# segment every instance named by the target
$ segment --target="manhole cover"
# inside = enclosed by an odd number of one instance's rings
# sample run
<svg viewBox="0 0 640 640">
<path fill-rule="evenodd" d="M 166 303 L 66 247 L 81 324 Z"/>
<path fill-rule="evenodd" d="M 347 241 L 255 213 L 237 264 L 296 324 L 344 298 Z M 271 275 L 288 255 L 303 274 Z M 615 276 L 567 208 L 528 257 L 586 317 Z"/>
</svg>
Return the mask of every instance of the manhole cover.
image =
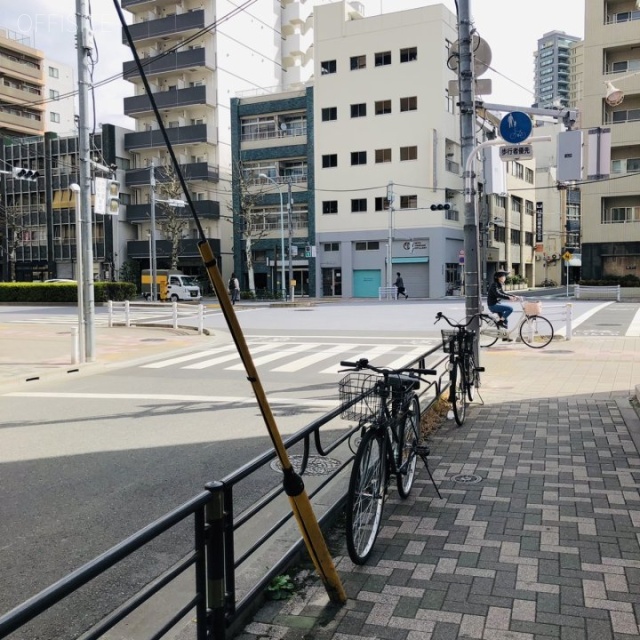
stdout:
<svg viewBox="0 0 640 640">
<path fill-rule="evenodd" d="M 475 474 L 458 474 L 454 476 L 453 475 L 452 480 L 457 483 L 468 484 L 476 484 L 482 481 L 482 477 Z"/>
<path fill-rule="evenodd" d="M 141 339 L 140 342 L 162 342 L 166 340 L 163 338 L 143 338 L 145 339 Z"/>
<path fill-rule="evenodd" d="M 305 475 L 310 476 L 328 475 L 333 470 L 337 469 L 341 464 L 339 460 L 324 457 L 311 455 L 308 459 Z M 289 457 L 295 471 L 299 473 L 303 457 L 302 455 L 292 455 Z M 270 465 L 274 471 L 281 472 L 282 466 L 279 460 L 274 460 Z"/>
</svg>

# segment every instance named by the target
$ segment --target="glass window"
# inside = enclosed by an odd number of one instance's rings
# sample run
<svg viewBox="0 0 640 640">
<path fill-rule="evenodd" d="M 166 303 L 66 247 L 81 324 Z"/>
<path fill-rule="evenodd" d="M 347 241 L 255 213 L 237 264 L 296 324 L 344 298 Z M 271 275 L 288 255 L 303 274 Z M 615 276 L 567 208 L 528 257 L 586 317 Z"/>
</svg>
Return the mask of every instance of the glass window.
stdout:
<svg viewBox="0 0 640 640">
<path fill-rule="evenodd" d="M 400 208 L 403 209 L 413 208 L 413 209 L 417 208 L 417 195 L 404 195 L 400 197 Z"/>
<path fill-rule="evenodd" d="M 360 103 L 356 104 L 351 104 L 351 118 L 363 117 L 367 116 L 366 115 L 366 103 Z"/>
<path fill-rule="evenodd" d="M 338 252 L 339 250 L 339 243 L 335 242 L 337 243 L 324 243 L 323 246 L 323 250 L 326 252 Z"/>
<path fill-rule="evenodd" d="M 351 199 L 351 212 L 367 212 L 367 198 L 362 198 L 360 199 Z"/>
<path fill-rule="evenodd" d="M 50 66 L 49 67 L 48 69 L 49 77 L 56 78 L 60 77 L 59 76 L 59 72 L 58 68 Z"/>
<path fill-rule="evenodd" d="M 49 92 L 49 98 L 55 100 L 59 98 L 59 91 L 52 89 L 50 89 Z"/>
<path fill-rule="evenodd" d="M 329 107 L 327 108 L 323 108 L 321 113 L 322 121 L 332 121 L 337 120 L 337 107 Z"/>
<path fill-rule="evenodd" d="M 389 200 L 385 197 L 376 197 L 375 200 L 375 211 L 384 211 L 388 210 L 389 206 Z"/>
<path fill-rule="evenodd" d="M 329 201 L 322 201 L 322 214 L 338 214 L 338 200 L 331 200 Z"/>
<path fill-rule="evenodd" d="M 417 47 L 410 47 L 406 48 L 400 49 L 400 62 L 403 63 L 409 62 L 417 60 Z"/>
<path fill-rule="evenodd" d="M 390 65 L 391 63 L 391 51 L 381 52 L 375 53 L 375 67 Z"/>
<path fill-rule="evenodd" d="M 350 59 L 350 69 L 353 70 L 363 69 L 366 68 L 366 55 L 361 55 L 357 56 L 352 56 Z"/>
<path fill-rule="evenodd" d="M 331 74 L 336 73 L 337 69 L 337 65 L 336 60 L 328 60 L 320 63 L 321 75 Z"/>
<path fill-rule="evenodd" d="M 400 99 L 400 111 L 403 112 L 417 110 L 417 96 L 411 97 L 405 97 Z"/>
<path fill-rule="evenodd" d="M 51 122 L 58 123 L 60 123 L 60 114 L 55 112 L 51 112 L 50 114 L 50 118 Z"/>
<path fill-rule="evenodd" d="M 407 147 L 400 147 L 400 161 L 417 160 L 417 146 L 409 146 Z"/>
<path fill-rule="evenodd" d="M 375 163 L 386 163 L 392 161 L 392 150 L 389 148 L 385 149 L 375 149 Z"/>
<path fill-rule="evenodd" d="M 367 163 L 367 151 L 358 151 L 356 152 L 351 152 L 351 165 L 363 165 Z"/>
<path fill-rule="evenodd" d="M 375 101 L 375 115 L 379 115 L 390 114 L 392 111 L 391 100 L 384 100 L 380 101 Z"/>
<path fill-rule="evenodd" d="M 325 168 L 337 167 L 338 163 L 337 154 L 328 154 L 322 156 L 322 167 Z"/>
</svg>

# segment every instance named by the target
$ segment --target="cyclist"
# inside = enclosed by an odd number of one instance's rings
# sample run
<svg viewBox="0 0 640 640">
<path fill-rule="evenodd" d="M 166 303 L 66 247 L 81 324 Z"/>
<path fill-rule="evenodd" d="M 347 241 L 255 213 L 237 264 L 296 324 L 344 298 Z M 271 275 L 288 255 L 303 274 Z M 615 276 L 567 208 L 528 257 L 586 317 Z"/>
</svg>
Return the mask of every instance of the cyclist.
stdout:
<svg viewBox="0 0 640 640">
<path fill-rule="evenodd" d="M 501 319 L 498 324 L 505 329 L 505 334 L 501 340 L 508 342 L 514 341 L 506 333 L 508 326 L 508 318 L 513 311 L 512 307 L 501 303 L 501 300 L 517 300 L 518 296 L 513 296 L 505 293 L 503 287 L 508 271 L 499 270 L 494 273 L 494 281 L 490 286 L 487 293 L 487 303 L 489 310 L 498 315 Z"/>
</svg>

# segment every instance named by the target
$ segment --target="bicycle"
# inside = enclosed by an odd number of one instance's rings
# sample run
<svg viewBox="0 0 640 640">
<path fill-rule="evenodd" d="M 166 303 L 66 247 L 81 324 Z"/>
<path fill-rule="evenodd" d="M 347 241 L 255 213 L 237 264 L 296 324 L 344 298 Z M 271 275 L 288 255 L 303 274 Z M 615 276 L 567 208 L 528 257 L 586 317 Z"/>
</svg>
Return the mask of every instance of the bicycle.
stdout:
<svg viewBox="0 0 640 640">
<path fill-rule="evenodd" d="M 506 329 L 502 320 L 495 314 L 479 314 L 480 325 L 479 332 L 479 345 L 484 348 L 493 346 L 499 338 L 508 338 L 517 333 L 520 341 L 529 347 L 538 349 L 547 346 L 553 340 L 554 330 L 550 321 L 541 315 L 542 305 L 540 301 L 525 301 L 518 297 L 522 310 L 522 315 L 518 323 L 510 330 Z"/>
<path fill-rule="evenodd" d="M 480 314 L 473 315 L 467 323 L 457 323 L 453 322 L 441 312 L 437 312 L 434 324 L 443 319 L 455 330 L 441 330 L 444 353 L 449 354 L 449 361 L 448 366 L 450 385 L 449 402 L 451 403 L 455 420 L 459 427 L 463 425 L 466 415 L 467 401 L 474 401 L 475 393 L 480 384 L 479 373 L 484 371 L 484 367 L 476 366 L 474 348 L 476 337 L 476 332 L 467 328 L 475 319 L 480 318 Z"/>
<path fill-rule="evenodd" d="M 371 553 L 381 525 L 383 508 L 391 475 L 395 475 L 399 495 L 403 498 L 408 497 L 414 482 L 418 455 L 422 459 L 437 493 L 441 497 L 427 462 L 429 447 L 422 443 L 420 422 L 421 412 L 417 392 L 423 375 L 436 375 L 434 369 L 414 368 L 395 369 L 375 367 L 364 357 L 355 362 L 342 361 L 341 366 L 353 370 L 339 382 L 339 395 L 344 408 L 340 417 L 359 422 L 361 438 L 356 450 L 347 495 L 346 518 L 346 533 L 348 553 L 354 564 L 364 564 Z"/>
<path fill-rule="evenodd" d="M 541 287 L 556 287 L 557 285 L 556 281 L 555 281 L 551 279 L 544 279 L 540 284 Z"/>
</svg>

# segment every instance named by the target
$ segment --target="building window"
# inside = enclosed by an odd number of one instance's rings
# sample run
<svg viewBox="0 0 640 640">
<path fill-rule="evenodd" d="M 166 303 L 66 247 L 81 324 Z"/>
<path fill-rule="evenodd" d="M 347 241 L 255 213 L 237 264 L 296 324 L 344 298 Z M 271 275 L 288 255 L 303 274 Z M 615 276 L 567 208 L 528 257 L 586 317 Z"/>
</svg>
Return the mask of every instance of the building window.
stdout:
<svg viewBox="0 0 640 640">
<path fill-rule="evenodd" d="M 337 65 L 336 60 L 328 60 L 320 63 L 321 75 L 334 74 L 337 70 Z"/>
<path fill-rule="evenodd" d="M 322 156 L 322 167 L 327 168 L 338 167 L 338 159 L 337 154 L 328 154 Z"/>
<path fill-rule="evenodd" d="M 526 200 L 525 201 L 525 213 L 528 215 L 533 215 L 534 211 L 534 205 L 532 201 Z"/>
<path fill-rule="evenodd" d="M 58 123 L 60 123 L 60 114 L 55 112 L 50 112 L 50 118 L 51 122 Z"/>
<path fill-rule="evenodd" d="M 375 67 L 390 65 L 391 63 L 391 51 L 381 52 L 375 53 Z"/>
<path fill-rule="evenodd" d="M 520 179 L 524 179 L 524 166 L 520 163 L 515 161 L 511 163 L 511 174 L 516 177 Z"/>
<path fill-rule="evenodd" d="M 366 55 L 361 55 L 357 56 L 352 56 L 350 59 L 350 70 L 357 70 L 366 68 Z"/>
<path fill-rule="evenodd" d="M 375 149 L 375 163 L 387 163 L 392 161 L 392 150 L 389 148 L 385 149 Z"/>
<path fill-rule="evenodd" d="M 495 206 L 504 209 L 506 209 L 506 197 L 504 196 L 494 195 L 494 198 Z"/>
<path fill-rule="evenodd" d="M 506 241 L 506 231 L 504 227 L 502 227 L 495 225 L 494 228 L 494 239 L 496 242 L 505 243 Z"/>
<path fill-rule="evenodd" d="M 338 200 L 331 200 L 329 201 L 322 201 L 322 214 L 338 214 Z"/>
<path fill-rule="evenodd" d="M 400 62 L 403 63 L 409 62 L 417 60 L 417 47 L 410 47 L 406 48 L 400 49 Z"/>
<path fill-rule="evenodd" d="M 48 69 L 49 77 L 54 78 L 59 78 L 59 72 L 58 68 L 50 66 L 49 67 Z"/>
<path fill-rule="evenodd" d="M 358 165 L 363 165 L 367 163 L 367 151 L 358 151 L 356 152 L 351 152 L 351 166 Z"/>
<path fill-rule="evenodd" d="M 323 248 L 324 252 L 338 252 L 340 248 L 339 243 L 335 242 L 337 243 L 325 243 L 323 244 Z"/>
<path fill-rule="evenodd" d="M 511 244 L 515 245 L 519 245 L 521 241 L 521 231 L 518 229 L 511 229 L 510 234 L 510 240 Z"/>
<path fill-rule="evenodd" d="M 351 199 L 351 213 L 362 212 L 367 212 L 367 201 L 366 197 L 361 199 Z"/>
<path fill-rule="evenodd" d="M 59 97 L 59 91 L 52 89 L 50 89 L 49 92 L 49 98 L 55 100 L 57 100 Z"/>
<path fill-rule="evenodd" d="M 391 100 L 384 100 L 380 101 L 375 101 L 375 115 L 379 115 L 390 114 L 392 111 Z"/>
<path fill-rule="evenodd" d="M 407 147 L 400 147 L 400 161 L 417 160 L 417 146 L 409 146 Z"/>
<path fill-rule="evenodd" d="M 400 99 L 400 111 L 403 112 L 417 110 L 417 97 L 413 96 L 414 97 L 405 97 Z"/>
<path fill-rule="evenodd" d="M 527 167 L 525 167 L 525 181 L 530 184 L 534 184 L 534 174 L 533 170 Z"/>
<path fill-rule="evenodd" d="M 375 200 L 375 211 L 384 211 L 388 210 L 389 206 L 389 202 L 388 198 L 384 197 L 376 197 Z"/>
<path fill-rule="evenodd" d="M 611 118 L 610 122 L 614 123 L 618 123 L 634 121 L 640 120 L 640 109 L 630 109 L 628 110 L 621 110 L 615 111 L 611 113 Z"/>
<path fill-rule="evenodd" d="M 378 251 L 380 243 L 377 241 L 369 241 L 365 242 L 355 242 L 355 251 Z"/>
<path fill-rule="evenodd" d="M 404 195 L 400 197 L 400 209 L 417 209 L 417 195 Z"/>
<path fill-rule="evenodd" d="M 321 113 L 322 121 L 332 121 L 337 120 L 337 107 L 329 107 L 327 108 L 323 108 Z"/>
<path fill-rule="evenodd" d="M 356 104 L 351 104 L 351 117 L 354 118 L 361 117 L 365 117 L 367 111 L 366 107 L 366 103 L 360 103 Z"/>
<path fill-rule="evenodd" d="M 630 207 L 613 207 L 602 212 L 601 217 L 602 224 L 636 222 L 640 222 L 640 206 L 632 206 Z"/>
<path fill-rule="evenodd" d="M 518 213 L 522 212 L 522 199 L 518 197 L 514 196 L 511 196 L 511 207 L 513 212 L 517 212 Z"/>
</svg>

